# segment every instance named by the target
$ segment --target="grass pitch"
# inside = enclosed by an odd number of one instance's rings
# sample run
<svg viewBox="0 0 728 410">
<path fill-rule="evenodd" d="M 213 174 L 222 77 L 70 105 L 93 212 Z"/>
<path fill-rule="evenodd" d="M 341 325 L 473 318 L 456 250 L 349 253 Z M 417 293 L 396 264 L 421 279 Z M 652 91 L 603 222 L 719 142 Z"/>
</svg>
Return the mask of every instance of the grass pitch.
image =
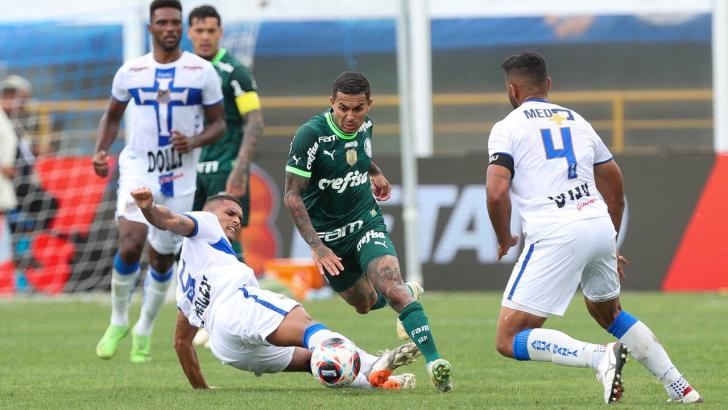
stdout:
<svg viewBox="0 0 728 410">
<path fill-rule="evenodd" d="M 351 389 L 331 390 L 318 385 L 310 375 L 286 373 L 259 377 L 220 364 L 208 350 L 197 351 L 208 383 L 221 389 L 213 391 L 195 391 L 191 389 L 178 363 L 172 345 L 175 309 L 172 305 L 165 305 L 156 326 L 153 342 L 151 363 L 135 365 L 129 362 L 130 338 L 124 340 L 116 357 L 108 362 L 95 358 L 95 345 L 106 327 L 110 310 L 107 301 L 70 301 L 22 299 L 0 300 L 0 408 L 146 408 L 161 409 L 184 408 L 270 408 L 445 409 L 474 408 L 602 408 L 601 389 L 590 369 L 574 369 L 543 363 L 519 362 L 498 356 L 494 348 L 494 336 L 500 293 L 428 293 L 422 298 L 441 354 L 454 365 L 455 390 L 450 395 L 439 394 L 429 382 L 422 359 L 403 370 L 417 374 L 417 389 L 410 391 L 364 391 Z M 705 398 L 705 407 L 724 408 L 728 405 L 728 391 L 725 380 L 728 366 L 728 297 L 724 294 L 686 294 L 626 293 L 621 297 L 624 308 L 648 324 L 662 342 L 676 365 Z M 314 318 L 343 333 L 370 352 L 400 344 L 395 335 L 395 313 L 387 308 L 364 316 L 358 315 L 340 299 L 306 302 L 305 306 Z M 630 360 L 624 372 L 626 391 L 620 407 L 655 407 L 664 405 L 667 397 L 660 383 L 635 360 Z M 587 315 L 580 297 L 576 297 L 564 318 L 550 318 L 546 326 L 564 331 L 577 339 L 607 343 L 613 339 Z M 132 321 L 139 313 L 139 302 L 132 306 Z"/>
</svg>

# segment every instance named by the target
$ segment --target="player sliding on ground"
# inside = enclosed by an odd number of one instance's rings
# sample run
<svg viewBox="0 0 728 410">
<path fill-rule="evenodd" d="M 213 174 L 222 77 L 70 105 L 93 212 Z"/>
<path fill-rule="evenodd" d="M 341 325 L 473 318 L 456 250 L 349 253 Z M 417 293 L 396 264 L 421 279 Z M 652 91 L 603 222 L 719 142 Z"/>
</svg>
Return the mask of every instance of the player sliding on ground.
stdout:
<svg viewBox="0 0 728 410">
<path fill-rule="evenodd" d="M 253 270 L 238 260 L 231 244 L 240 229 L 242 218 L 242 209 L 236 197 L 223 194 L 209 197 L 201 211 L 177 214 L 162 206 L 154 205 L 152 191 L 141 187 L 130 194 L 148 222 L 156 228 L 184 236 L 178 271 L 177 303 L 178 309 L 175 338 L 175 348 L 182 367 L 193 388 L 210 388 L 202 374 L 192 342 L 198 328 L 203 327 L 210 333 L 210 347 L 213 354 L 225 364 L 259 374 L 286 371 L 310 372 L 311 349 L 332 338 L 349 339 L 314 322 L 302 306 L 295 301 L 282 295 L 260 289 Z M 361 361 L 361 371 L 351 386 L 358 387 L 413 388 L 415 380 L 414 374 L 391 375 L 396 368 L 413 362 L 419 353 L 414 343 L 407 343 L 377 357 L 357 348 Z"/>
<path fill-rule="evenodd" d="M 621 373 L 627 351 L 659 379 L 672 401 L 684 403 L 702 402 L 702 397 L 688 383 L 671 361 L 663 347 L 645 324 L 622 309 L 619 301 L 620 285 L 626 259 L 618 254 L 615 240 L 620 227 L 624 206 L 623 181 L 621 172 L 609 151 L 590 124 L 576 112 L 549 102 L 547 97 L 551 84 L 543 58 L 535 53 L 525 52 L 507 58 L 503 64 L 509 96 L 514 111 L 492 128 L 488 143 L 490 162 L 487 171 L 487 207 L 498 241 L 498 258 L 504 256 L 519 240 L 510 232 L 511 210 L 509 191 L 520 207 L 526 239 L 524 250 L 515 266 L 503 296 L 496 338 L 496 348 L 502 355 L 520 360 L 544 361 L 566 366 L 594 368 L 603 387 L 603 397 L 606 403 L 618 402 L 623 392 Z M 580 284 L 588 311 L 600 325 L 620 341 L 605 346 L 578 341 L 559 331 L 541 328 L 550 315 L 563 315 Z"/>
<path fill-rule="evenodd" d="M 334 290 L 359 313 L 363 314 L 388 305 L 399 314 L 398 334 L 401 339 L 411 338 L 425 357 L 430 378 L 440 392 L 450 392 L 453 388 L 450 363 L 439 355 L 427 316 L 418 300 L 423 290 L 417 282 L 403 283 L 396 251 L 387 231 L 380 209 L 375 200 L 384 201 L 390 198 L 391 186 L 382 172 L 372 160 L 373 123 L 367 114 L 372 103 L 369 81 L 362 73 L 345 72 L 336 79 L 329 100 L 331 107 L 305 123 L 296 131 L 287 160 L 284 203 L 301 236 L 311 248 L 313 260 Z"/>
</svg>

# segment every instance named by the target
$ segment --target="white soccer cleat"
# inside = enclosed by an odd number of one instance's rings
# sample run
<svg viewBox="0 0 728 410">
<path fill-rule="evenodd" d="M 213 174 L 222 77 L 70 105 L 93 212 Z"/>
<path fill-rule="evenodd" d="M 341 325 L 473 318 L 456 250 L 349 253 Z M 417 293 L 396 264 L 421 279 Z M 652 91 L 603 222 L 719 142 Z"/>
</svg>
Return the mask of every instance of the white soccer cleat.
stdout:
<svg viewBox="0 0 728 410">
<path fill-rule="evenodd" d="M 201 346 L 207 348 L 209 348 L 209 334 L 206 329 L 202 328 L 200 328 L 196 334 L 193 340 L 193 345 L 197 346 Z"/>
<path fill-rule="evenodd" d="M 416 384 L 416 378 L 414 374 L 410 373 L 406 373 L 398 375 L 390 375 L 381 388 L 393 390 L 410 389 L 414 389 Z"/>
<path fill-rule="evenodd" d="M 411 289 L 414 299 L 418 301 L 424 292 L 423 287 L 419 283 L 415 282 L 408 282 L 404 284 Z M 409 336 L 402 323 L 401 320 L 397 319 L 396 324 L 397 336 L 402 340 L 409 340 Z"/>
<path fill-rule="evenodd" d="M 683 398 L 674 400 L 672 399 L 668 399 L 668 403 L 689 404 L 695 404 L 702 403 L 703 399 L 701 395 L 696 390 L 689 386 L 684 393 Z"/>
<path fill-rule="evenodd" d="M 603 399 L 606 404 L 611 404 L 620 400 L 624 389 L 622 375 L 622 370 L 624 365 L 627 361 L 627 348 L 620 342 L 609 343 L 602 359 L 597 368 L 596 378 L 603 386 Z"/>
<path fill-rule="evenodd" d="M 381 387 L 388 379 L 397 368 L 410 364 L 420 355 L 420 351 L 414 343 L 410 342 L 402 345 L 390 351 L 384 351 L 377 361 L 375 361 L 365 374 L 373 387 Z"/>
<path fill-rule="evenodd" d="M 454 387 L 452 380 L 452 366 L 447 360 L 441 358 L 434 360 L 427 365 L 427 370 L 431 380 L 437 389 L 442 393 L 446 393 L 452 391 Z"/>
</svg>

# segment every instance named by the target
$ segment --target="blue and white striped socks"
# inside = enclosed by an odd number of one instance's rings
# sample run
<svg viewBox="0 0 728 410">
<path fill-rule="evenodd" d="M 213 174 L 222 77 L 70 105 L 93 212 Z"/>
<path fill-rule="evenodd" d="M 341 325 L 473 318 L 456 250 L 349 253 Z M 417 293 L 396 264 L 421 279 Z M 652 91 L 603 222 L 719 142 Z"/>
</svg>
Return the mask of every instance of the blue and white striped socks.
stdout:
<svg viewBox="0 0 728 410">
<path fill-rule="evenodd" d="M 129 321 L 128 318 L 128 310 L 133 289 L 139 273 L 140 266 L 139 262 L 128 264 L 124 263 L 121 258 L 119 252 L 117 252 L 114 259 L 114 263 L 112 271 L 111 292 L 111 300 L 112 312 L 110 321 L 112 325 L 119 326 L 127 326 Z"/>
<path fill-rule="evenodd" d="M 144 336 L 150 336 L 153 330 L 154 322 L 164 302 L 169 287 L 172 281 L 171 280 L 173 273 L 173 266 L 166 272 L 160 273 L 149 267 L 144 284 L 144 298 L 139 319 L 134 327 L 134 332 L 139 335 Z"/>
<path fill-rule="evenodd" d="M 605 345 L 587 343 L 574 339 L 562 332 L 553 329 L 535 328 L 519 332 L 515 337 L 513 343 L 513 356 L 518 360 L 528 360 L 550 362 L 559 365 L 574 367 L 587 367 L 596 368 L 605 352 Z"/>
</svg>

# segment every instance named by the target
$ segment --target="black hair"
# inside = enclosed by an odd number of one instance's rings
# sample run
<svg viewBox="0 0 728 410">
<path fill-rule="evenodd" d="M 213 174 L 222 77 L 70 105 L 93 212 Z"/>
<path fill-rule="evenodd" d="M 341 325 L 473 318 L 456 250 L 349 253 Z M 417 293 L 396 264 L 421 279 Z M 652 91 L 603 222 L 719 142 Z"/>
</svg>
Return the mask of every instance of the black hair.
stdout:
<svg viewBox="0 0 728 410">
<path fill-rule="evenodd" d="M 203 5 L 198 7 L 197 7 L 191 11 L 188 18 L 188 22 L 189 26 L 192 26 L 193 20 L 198 19 L 203 20 L 206 18 L 216 18 L 218 22 L 218 26 L 222 26 L 221 17 L 217 11 L 213 6 L 209 5 Z"/>
<path fill-rule="evenodd" d="M 510 56 L 503 61 L 502 68 L 507 75 L 516 75 L 526 79 L 534 86 L 543 86 L 547 81 L 548 76 L 547 72 L 546 63 L 542 56 L 534 52 L 528 51 L 524 51 L 517 54 Z"/>
<path fill-rule="evenodd" d="M 150 4 L 149 11 L 150 20 L 151 22 L 155 10 L 162 8 L 174 8 L 182 12 L 182 6 L 179 0 L 155 0 Z"/>
<path fill-rule="evenodd" d="M 218 201 L 227 200 L 231 201 L 237 204 L 242 208 L 242 203 L 241 205 L 240 199 L 226 192 L 221 192 L 219 193 L 208 197 L 204 204 L 203 208 L 205 207 L 212 202 Z"/>
<path fill-rule="evenodd" d="M 335 81 L 333 87 L 332 98 L 336 99 L 337 92 L 341 92 L 348 95 L 356 95 L 362 93 L 366 95 L 368 101 L 370 98 L 370 85 L 368 79 L 363 74 L 356 72 L 343 72 Z"/>
</svg>

